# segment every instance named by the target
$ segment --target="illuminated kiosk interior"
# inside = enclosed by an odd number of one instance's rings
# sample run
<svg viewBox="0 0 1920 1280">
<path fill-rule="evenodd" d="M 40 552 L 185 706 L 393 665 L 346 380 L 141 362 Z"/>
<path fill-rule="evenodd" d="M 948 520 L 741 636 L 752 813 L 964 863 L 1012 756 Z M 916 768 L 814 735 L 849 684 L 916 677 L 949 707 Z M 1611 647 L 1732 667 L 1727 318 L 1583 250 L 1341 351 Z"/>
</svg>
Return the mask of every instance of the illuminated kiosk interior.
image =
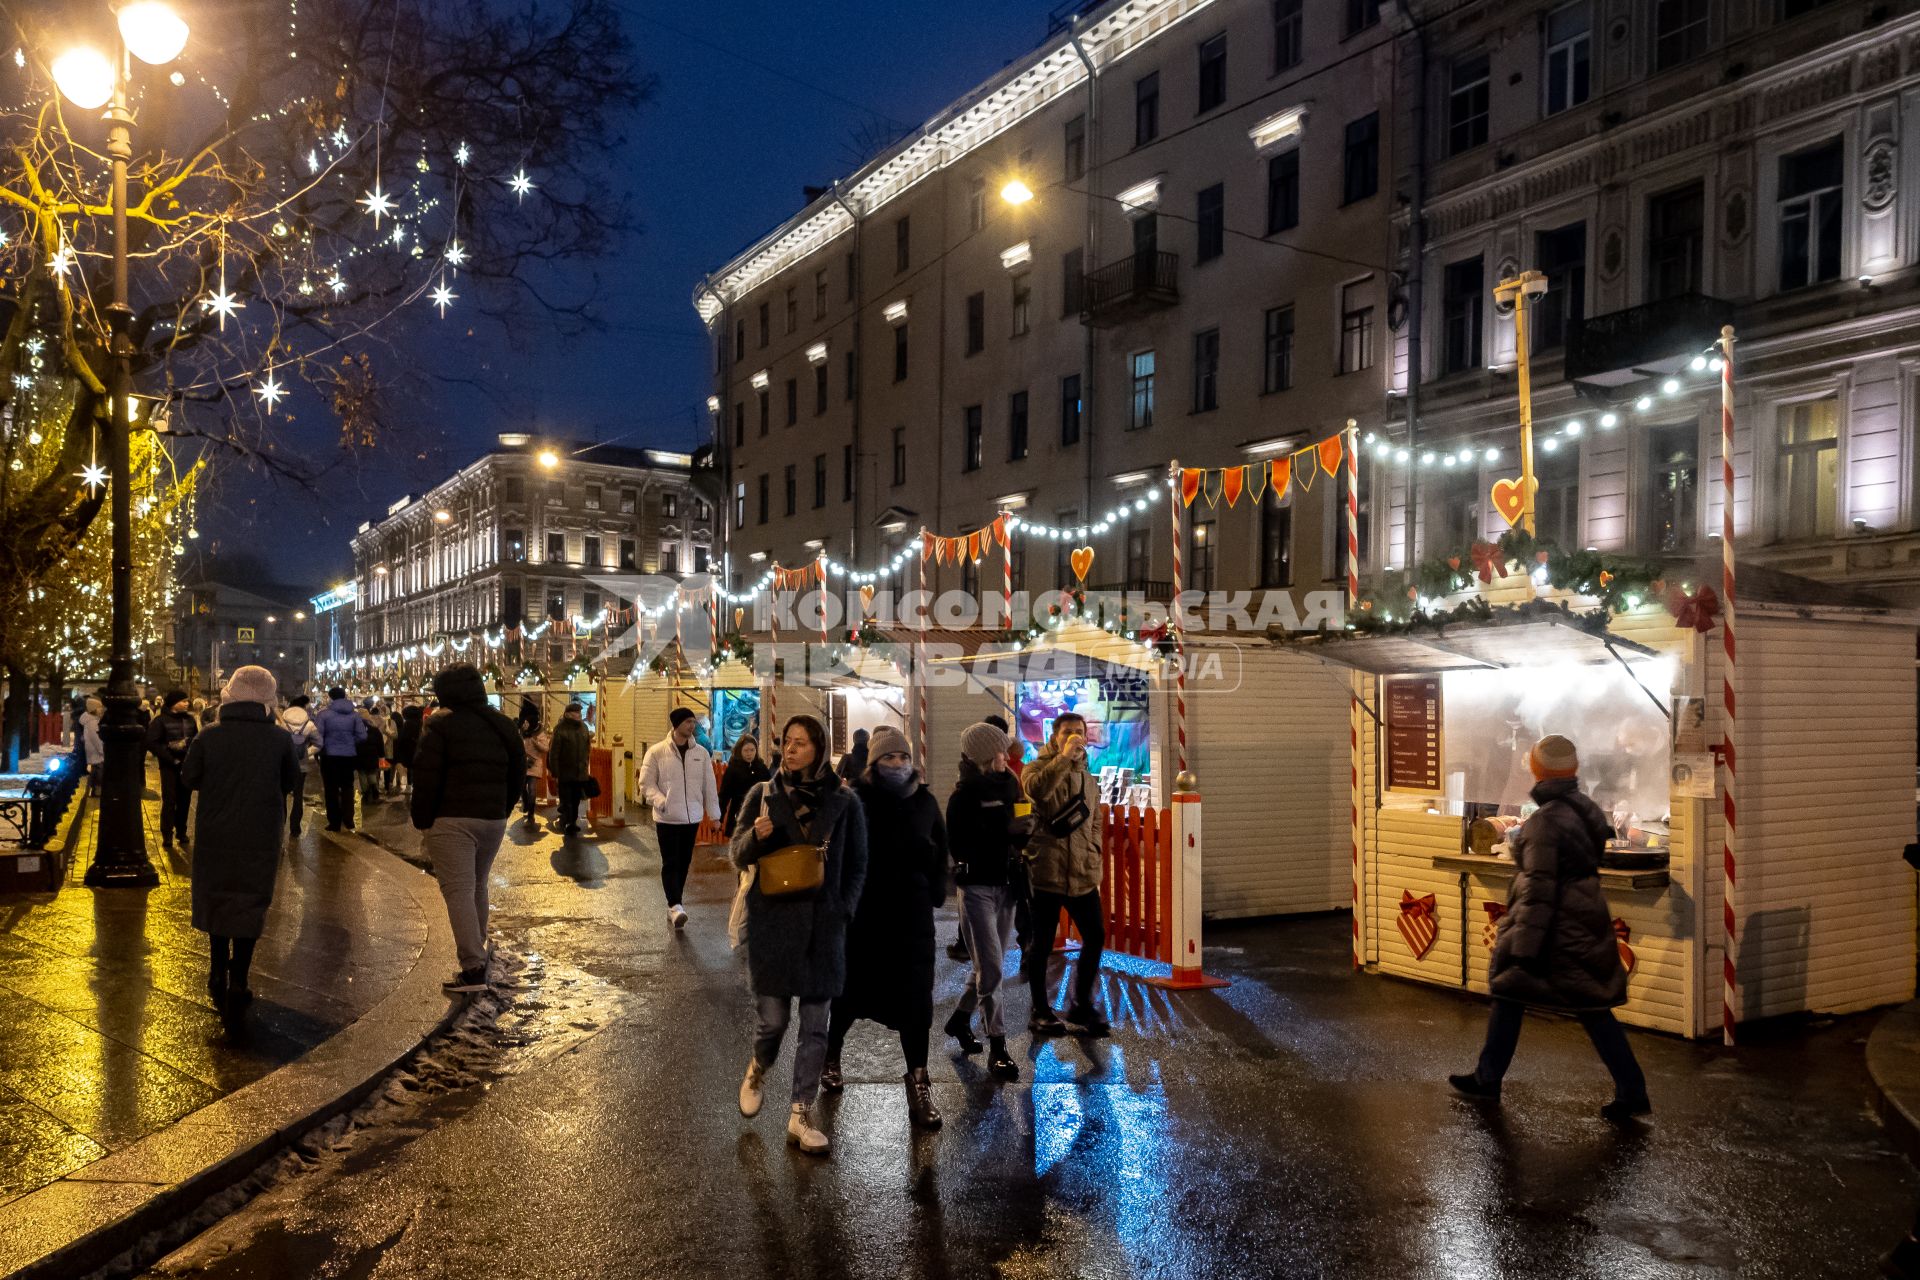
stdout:
<svg viewBox="0 0 1920 1280">
<path fill-rule="evenodd" d="M 1369 971 L 1484 993 L 1494 922 L 1513 878 L 1507 835 L 1532 807 L 1525 753 L 1537 737 L 1554 732 L 1574 740 L 1581 755 L 1581 785 L 1615 820 L 1600 878 L 1630 970 L 1624 1021 L 1692 1037 L 1718 1033 L 1723 992 L 1722 817 L 1722 624 L 1701 632 L 1653 602 L 1597 622 L 1597 600 L 1543 588 L 1521 574 L 1496 579 L 1483 593 L 1493 616 L 1395 632 L 1339 634 L 1294 642 L 1293 648 L 1358 673 L 1363 698 L 1360 826 L 1363 957 Z M 1737 607 L 1737 963 L 1741 1020 L 1811 1011 L 1842 1012 L 1906 1000 L 1915 992 L 1915 891 L 1901 851 L 1914 834 L 1916 616 L 1855 593 L 1756 567 L 1742 569 Z M 1716 562 L 1669 566 L 1671 581 L 1719 582 Z"/>
</svg>

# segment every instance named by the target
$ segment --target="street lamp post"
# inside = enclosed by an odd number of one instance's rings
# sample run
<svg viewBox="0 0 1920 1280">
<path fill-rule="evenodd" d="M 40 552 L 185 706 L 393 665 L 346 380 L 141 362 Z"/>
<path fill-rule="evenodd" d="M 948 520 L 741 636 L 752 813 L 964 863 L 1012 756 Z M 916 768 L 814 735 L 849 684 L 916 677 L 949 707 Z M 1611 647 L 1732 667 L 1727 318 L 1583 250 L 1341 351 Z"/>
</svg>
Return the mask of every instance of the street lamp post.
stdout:
<svg viewBox="0 0 1920 1280">
<path fill-rule="evenodd" d="M 130 411 L 132 341 L 127 232 L 127 169 L 131 158 L 130 55 L 159 66 L 176 59 L 187 39 L 187 25 L 160 0 L 136 0 L 115 9 L 118 38 L 104 78 L 100 55 L 83 49 L 68 53 L 56 62 L 53 72 L 61 92 L 83 109 L 107 108 L 113 228 L 112 299 L 109 305 L 111 426 L 109 450 L 111 545 L 111 659 L 100 734 L 105 751 L 96 854 L 84 877 L 88 886 L 153 886 L 159 880 L 146 852 L 141 807 L 144 782 L 143 730 L 138 719 L 132 643 L 132 576 Z"/>
</svg>

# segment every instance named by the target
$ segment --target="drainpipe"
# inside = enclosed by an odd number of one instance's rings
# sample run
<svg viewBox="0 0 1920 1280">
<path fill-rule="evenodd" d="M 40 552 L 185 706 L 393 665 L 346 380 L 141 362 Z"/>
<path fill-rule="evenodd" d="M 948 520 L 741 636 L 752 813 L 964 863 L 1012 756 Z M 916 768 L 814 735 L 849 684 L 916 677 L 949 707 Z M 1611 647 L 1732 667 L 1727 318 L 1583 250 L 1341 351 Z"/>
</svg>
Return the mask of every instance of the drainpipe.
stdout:
<svg viewBox="0 0 1920 1280">
<path fill-rule="evenodd" d="M 1085 272 L 1098 264 L 1100 198 L 1098 189 L 1102 165 L 1099 134 L 1099 69 L 1081 39 L 1082 15 L 1074 15 L 1069 41 L 1086 69 L 1088 86 L 1085 137 L 1085 221 L 1082 265 L 1083 339 L 1083 368 L 1081 380 L 1081 437 L 1085 460 L 1082 515 L 1090 519 L 1094 508 L 1097 353 L 1096 329 L 1084 319 Z"/>
<path fill-rule="evenodd" d="M 1400 0 L 1400 8 L 1409 25 L 1416 67 L 1414 92 L 1410 108 L 1411 156 L 1409 194 L 1408 342 L 1407 433 L 1405 444 L 1414 463 L 1405 470 L 1406 492 L 1403 567 L 1410 569 L 1415 562 L 1417 541 L 1418 479 L 1417 459 L 1422 363 L 1424 248 L 1424 201 L 1427 137 L 1428 59 L 1423 25 L 1415 17 L 1411 0 Z"/>
<path fill-rule="evenodd" d="M 850 515 L 848 562 L 859 564 L 862 553 L 860 535 L 862 527 L 859 516 L 865 485 L 862 481 L 863 452 L 861 446 L 863 396 L 862 388 L 865 372 L 864 352 L 861 345 L 862 319 L 866 303 L 864 292 L 864 219 L 841 193 L 841 182 L 836 180 L 830 189 L 832 197 L 848 214 L 854 225 L 853 268 L 854 282 L 854 305 L 850 342 L 854 360 L 855 379 L 852 387 L 851 438 L 854 460 L 853 502 Z M 831 357 L 829 357 L 829 387 L 832 380 Z"/>
<path fill-rule="evenodd" d="M 716 506 L 720 536 L 717 558 L 722 587 L 731 591 L 733 583 L 724 576 L 730 563 L 734 484 L 731 424 L 732 406 L 728 390 L 734 357 L 731 304 L 714 283 L 709 273 L 704 279 L 706 290 L 722 304 L 718 318 L 721 337 L 716 350 L 725 353 L 716 359 L 713 394 L 718 397 L 719 411 L 709 415 L 721 479 L 721 488 Z"/>
</svg>

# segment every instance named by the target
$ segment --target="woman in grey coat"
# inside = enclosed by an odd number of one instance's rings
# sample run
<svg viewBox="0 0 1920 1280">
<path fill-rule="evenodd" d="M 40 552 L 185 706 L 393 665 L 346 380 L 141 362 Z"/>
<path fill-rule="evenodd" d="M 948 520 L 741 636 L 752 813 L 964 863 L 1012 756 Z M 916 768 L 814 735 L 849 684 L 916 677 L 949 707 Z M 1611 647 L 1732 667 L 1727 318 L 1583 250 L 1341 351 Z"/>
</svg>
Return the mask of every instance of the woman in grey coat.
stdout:
<svg viewBox="0 0 1920 1280">
<path fill-rule="evenodd" d="M 780 769 L 770 781 L 756 785 L 742 802 L 731 846 L 732 863 L 743 872 L 755 867 L 761 857 L 797 843 L 820 845 L 827 851 L 823 883 L 817 890 L 800 896 L 769 898 L 760 893 L 757 874 L 746 895 L 749 977 L 756 1002 L 757 1030 L 753 1054 L 738 1096 L 741 1114 L 752 1117 L 761 1109 L 764 1075 L 778 1057 L 796 997 L 800 1008 L 787 1139 L 808 1154 L 826 1155 L 830 1140 L 811 1123 L 826 1054 L 831 1002 L 845 987 L 847 923 L 860 901 L 867 865 L 867 830 L 862 806 L 829 765 L 825 728 L 812 716 L 790 718 L 783 731 Z"/>
<path fill-rule="evenodd" d="M 1619 1121 L 1650 1113 L 1644 1075 L 1611 1009 L 1625 1003 L 1627 978 L 1598 876 L 1601 854 L 1613 830 L 1603 812 L 1578 786 L 1578 756 L 1573 742 L 1552 734 L 1534 744 L 1527 761 L 1536 782 L 1530 795 L 1538 807 L 1512 839 L 1517 868 L 1489 964 L 1489 987 L 1493 999 L 1486 1041 L 1475 1072 L 1448 1077 L 1454 1088 L 1467 1096 L 1497 1100 L 1518 1039 L 1526 1005 L 1571 1012 L 1578 1019 L 1615 1082 L 1616 1098 L 1601 1108 L 1603 1118 Z"/>
<path fill-rule="evenodd" d="M 247 981 L 252 957 L 270 906 L 287 824 L 287 800 L 299 784 L 300 768 L 292 738 L 271 718 L 270 709 L 278 704 L 275 677 L 264 667 L 246 666 L 237 670 L 226 687 L 219 720 L 195 736 L 180 769 L 184 788 L 199 792 L 192 863 L 191 922 L 210 937 L 211 961 L 208 984 L 216 1009 L 236 1017 L 253 999 Z"/>
</svg>

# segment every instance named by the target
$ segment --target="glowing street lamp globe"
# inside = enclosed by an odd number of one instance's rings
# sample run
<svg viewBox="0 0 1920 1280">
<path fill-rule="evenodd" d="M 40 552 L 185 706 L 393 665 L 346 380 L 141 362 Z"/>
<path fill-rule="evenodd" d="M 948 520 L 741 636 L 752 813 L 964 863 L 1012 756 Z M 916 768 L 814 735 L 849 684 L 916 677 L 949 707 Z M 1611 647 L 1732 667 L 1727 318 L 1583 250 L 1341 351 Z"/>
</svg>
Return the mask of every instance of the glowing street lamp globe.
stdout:
<svg viewBox="0 0 1920 1280">
<path fill-rule="evenodd" d="M 1018 205 L 1031 201 L 1034 197 L 1034 193 L 1026 183 L 1017 177 L 1008 181 L 1002 188 L 1000 193 L 1003 200 L 1009 204 Z"/>
<path fill-rule="evenodd" d="M 187 23 L 161 0 L 135 0 L 118 9 L 116 16 L 121 35 L 128 49 L 134 56 L 151 65 L 164 65 L 176 59 L 183 50 L 188 38 L 189 30 Z"/>
<path fill-rule="evenodd" d="M 111 61 L 97 50 L 87 47 L 80 47 L 66 51 L 55 59 L 51 68 L 52 75 L 62 94 L 82 110 L 93 110 L 104 106 L 112 96 L 115 78 Z"/>
</svg>

